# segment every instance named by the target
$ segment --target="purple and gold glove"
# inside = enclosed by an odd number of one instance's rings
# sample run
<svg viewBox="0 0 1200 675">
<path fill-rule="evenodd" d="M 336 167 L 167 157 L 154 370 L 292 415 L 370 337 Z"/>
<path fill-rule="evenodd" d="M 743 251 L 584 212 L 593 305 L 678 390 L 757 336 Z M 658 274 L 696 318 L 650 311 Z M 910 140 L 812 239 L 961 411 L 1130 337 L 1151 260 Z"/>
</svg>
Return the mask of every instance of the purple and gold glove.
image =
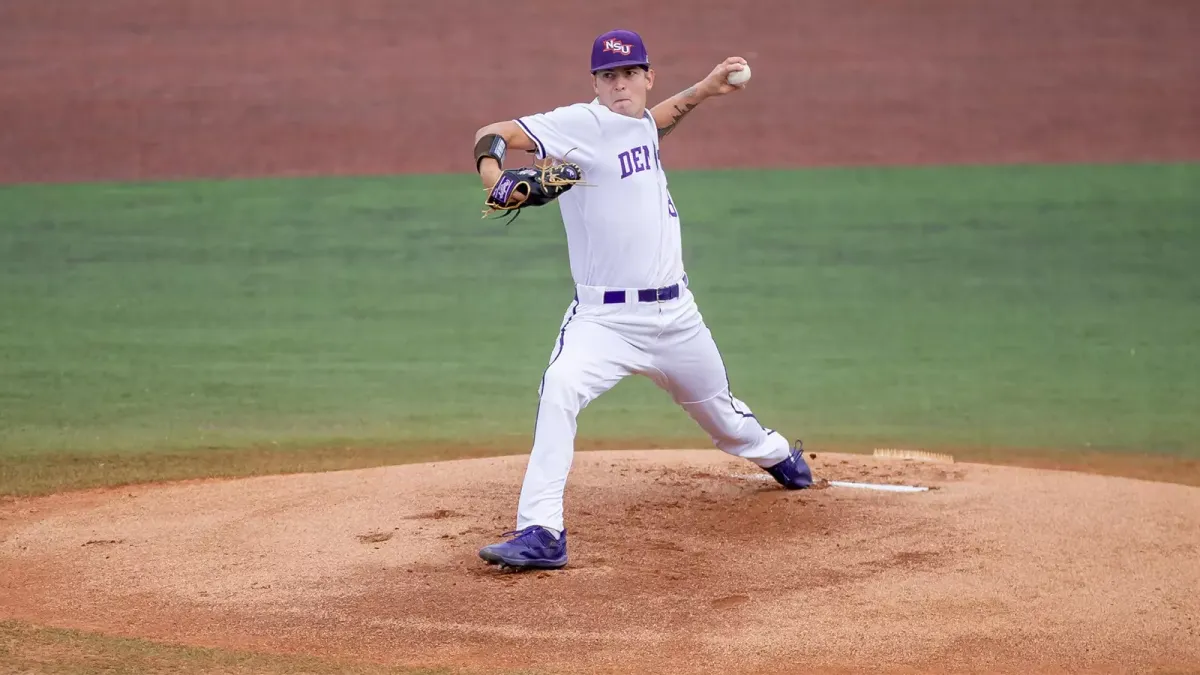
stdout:
<svg viewBox="0 0 1200 675">
<path fill-rule="evenodd" d="M 505 170 L 491 189 L 485 201 L 484 217 L 496 211 L 514 211 L 514 219 L 521 208 L 541 206 L 551 202 L 573 186 L 582 182 L 582 171 L 578 165 L 571 163 L 550 164 L 542 168 L 527 167 Z"/>
</svg>

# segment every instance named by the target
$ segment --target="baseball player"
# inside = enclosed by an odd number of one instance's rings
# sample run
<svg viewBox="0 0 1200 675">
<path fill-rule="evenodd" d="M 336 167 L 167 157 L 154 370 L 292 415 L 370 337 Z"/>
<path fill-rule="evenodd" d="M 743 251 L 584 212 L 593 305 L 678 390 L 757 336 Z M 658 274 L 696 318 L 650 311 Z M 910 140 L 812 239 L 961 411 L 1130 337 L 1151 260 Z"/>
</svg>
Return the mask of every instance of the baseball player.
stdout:
<svg viewBox="0 0 1200 675">
<path fill-rule="evenodd" d="M 482 548 L 478 553 L 485 562 L 511 568 L 561 568 L 567 564 L 567 532 L 564 526 L 563 495 L 573 456 L 577 416 L 584 407 L 629 375 L 645 375 L 667 392 L 709 435 L 717 448 L 758 465 L 788 490 L 808 488 L 814 482 L 798 440 L 793 448 L 781 434 L 760 424 L 746 404 L 732 396 L 723 359 L 689 289 L 682 258 L 680 213 L 672 198 L 660 154 L 660 140 L 672 132 L 683 117 L 707 98 L 729 94 L 745 87 L 728 83 L 729 74 L 749 68 L 744 59 L 732 56 L 719 64 L 702 81 L 650 109 L 645 106 L 656 77 L 640 35 L 629 30 L 615 30 L 596 37 L 590 57 L 595 100 L 484 126 L 475 135 L 475 160 L 492 209 L 514 209 L 558 201 L 566 232 L 571 272 L 576 286 L 575 298 L 565 313 L 542 378 L 532 447 L 518 503 L 516 530 L 501 535 L 512 539 Z M 535 152 L 539 167 L 502 169 L 507 150 Z"/>
</svg>

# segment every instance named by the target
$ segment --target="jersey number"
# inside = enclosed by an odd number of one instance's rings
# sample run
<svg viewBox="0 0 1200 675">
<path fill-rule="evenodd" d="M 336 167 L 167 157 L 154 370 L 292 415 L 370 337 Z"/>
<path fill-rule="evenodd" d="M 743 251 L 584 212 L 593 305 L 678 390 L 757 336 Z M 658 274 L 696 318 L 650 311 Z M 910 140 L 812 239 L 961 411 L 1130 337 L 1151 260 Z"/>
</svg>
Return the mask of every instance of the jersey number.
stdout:
<svg viewBox="0 0 1200 675">
<path fill-rule="evenodd" d="M 667 204 L 668 206 L 668 211 L 671 216 L 678 218 L 678 214 L 672 200 L 670 196 L 668 196 Z"/>
</svg>

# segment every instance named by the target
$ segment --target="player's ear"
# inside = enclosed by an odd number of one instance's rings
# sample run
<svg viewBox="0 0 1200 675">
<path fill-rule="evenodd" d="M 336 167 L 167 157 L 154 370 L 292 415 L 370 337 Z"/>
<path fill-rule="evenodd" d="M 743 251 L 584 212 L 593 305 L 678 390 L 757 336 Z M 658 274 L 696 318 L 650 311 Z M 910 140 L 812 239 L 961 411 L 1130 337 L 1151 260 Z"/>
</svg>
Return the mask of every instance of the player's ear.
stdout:
<svg viewBox="0 0 1200 675">
<path fill-rule="evenodd" d="M 647 90 L 652 89 L 654 81 L 655 75 L 655 71 L 651 68 L 647 68 L 646 71 L 647 86 Z"/>
</svg>

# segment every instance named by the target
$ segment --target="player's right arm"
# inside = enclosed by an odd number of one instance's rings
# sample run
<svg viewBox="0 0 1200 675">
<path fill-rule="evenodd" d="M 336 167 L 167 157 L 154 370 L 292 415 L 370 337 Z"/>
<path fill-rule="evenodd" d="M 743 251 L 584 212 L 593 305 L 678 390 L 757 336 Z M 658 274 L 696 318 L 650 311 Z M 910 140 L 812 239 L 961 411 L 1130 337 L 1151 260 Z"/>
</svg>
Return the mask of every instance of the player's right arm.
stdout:
<svg viewBox="0 0 1200 675">
<path fill-rule="evenodd" d="M 536 144 L 517 122 L 509 120 L 493 123 L 479 129 L 475 135 L 475 152 L 478 170 L 485 188 L 496 184 L 502 172 L 502 162 L 508 150 L 523 150 L 534 153 L 537 148 Z"/>
<path fill-rule="evenodd" d="M 504 151 L 511 148 L 532 151 L 539 161 L 554 158 L 578 163 L 586 170 L 598 147 L 601 134 L 599 120 L 594 111 L 584 104 L 576 104 L 557 108 L 548 112 L 525 116 L 512 121 L 498 122 L 482 128 L 476 133 L 476 157 L 481 178 L 486 188 L 494 185 L 502 173 Z"/>
</svg>

